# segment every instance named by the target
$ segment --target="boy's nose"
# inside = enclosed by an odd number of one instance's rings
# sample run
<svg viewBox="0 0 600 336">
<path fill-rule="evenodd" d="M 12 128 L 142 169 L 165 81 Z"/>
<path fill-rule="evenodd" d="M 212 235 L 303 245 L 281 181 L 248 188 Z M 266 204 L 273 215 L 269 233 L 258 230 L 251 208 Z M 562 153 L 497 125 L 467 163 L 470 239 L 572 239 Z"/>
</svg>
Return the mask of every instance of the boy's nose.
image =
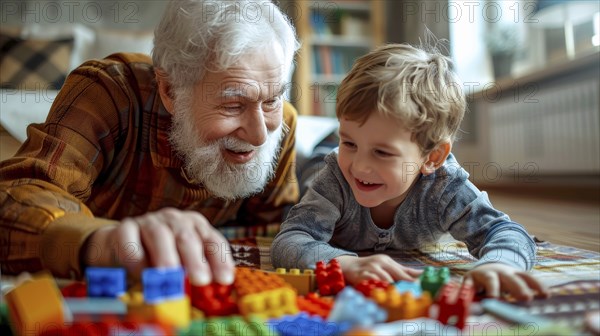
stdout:
<svg viewBox="0 0 600 336">
<path fill-rule="evenodd" d="M 354 159 L 352 164 L 354 173 L 370 173 L 371 171 L 371 166 L 368 159 L 364 158 L 364 156 L 360 155 L 356 155 Z"/>
</svg>

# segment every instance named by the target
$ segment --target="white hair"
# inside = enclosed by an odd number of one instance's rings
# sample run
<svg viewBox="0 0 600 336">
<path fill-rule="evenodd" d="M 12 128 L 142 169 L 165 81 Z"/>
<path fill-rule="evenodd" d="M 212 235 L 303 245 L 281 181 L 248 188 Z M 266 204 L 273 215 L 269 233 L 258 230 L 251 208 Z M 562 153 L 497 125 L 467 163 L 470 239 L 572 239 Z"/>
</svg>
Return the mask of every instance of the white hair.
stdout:
<svg viewBox="0 0 600 336">
<path fill-rule="evenodd" d="M 276 41 L 281 46 L 284 54 L 284 69 L 283 78 L 289 78 L 294 55 L 299 46 L 295 31 L 288 18 L 270 1 L 232 0 L 171 0 L 167 6 L 161 21 L 155 30 L 154 47 L 152 55 L 154 66 L 165 72 L 171 85 L 175 88 L 180 88 L 193 85 L 203 78 L 206 71 L 222 71 L 227 69 L 242 56 L 253 50 L 262 49 Z"/>
</svg>

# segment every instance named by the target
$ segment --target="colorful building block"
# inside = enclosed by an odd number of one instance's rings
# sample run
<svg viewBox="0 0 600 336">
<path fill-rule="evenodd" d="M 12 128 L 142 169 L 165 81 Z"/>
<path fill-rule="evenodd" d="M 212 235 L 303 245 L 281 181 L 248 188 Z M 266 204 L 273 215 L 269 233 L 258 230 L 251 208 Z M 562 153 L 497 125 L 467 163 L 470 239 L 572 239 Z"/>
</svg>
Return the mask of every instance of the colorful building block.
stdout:
<svg viewBox="0 0 600 336">
<path fill-rule="evenodd" d="M 38 336 L 76 336 L 74 335 L 98 336 L 111 335 L 109 336 L 124 335 L 149 336 L 162 335 L 173 335 L 174 329 L 157 324 L 138 324 L 129 322 L 107 321 L 103 321 L 101 322 L 75 322 L 75 323 L 47 330 Z"/>
<path fill-rule="evenodd" d="M 348 322 L 353 326 L 362 327 L 366 327 L 383 322 L 387 319 L 387 312 L 381 308 L 373 301 L 367 298 L 353 288 L 351 287 L 346 287 L 337 295 L 335 303 L 328 317 L 328 321 L 340 323 L 343 322 Z"/>
<path fill-rule="evenodd" d="M 304 312 L 293 316 L 286 316 L 279 319 L 274 319 L 269 322 L 280 335 L 283 336 L 324 335 L 322 336 L 338 335 L 342 335 L 351 328 L 350 324 L 345 322 L 337 323 L 329 322 L 318 316 L 310 316 Z"/>
<path fill-rule="evenodd" d="M 462 285 L 452 282 L 445 285 L 440 291 L 436 300 L 438 307 L 438 315 L 437 319 L 444 324 L 449 324 L 450 319 L 456 321 L 453 325 L 460 329 L 464 328 L 466 320 L 469 315 L 469 309 L 475 295 L 475 289 L 470 283 L 463 283 Z"/>
<path fill-rule="evenodd" d="M 14 332 L 18 335 L 38 335 L 46 330 L 61 326 L 66 322 L 70 322 L 71 318 L 63 303 L 62 297 L 54 279 L 50 275 L 44 274 L 20 284 L 5 294 L 5 299 L 8 307 L 9 315 Z"/>
<path fill-rule="evenodd" d="M 426 266 L 424 270 L 420 277 L 420 282 L 422 290 L 423 291 L 429 292 L 432 298 L 435 298 L 438 291 L 443 285 L 449 282 L 450 278 L 450 273 L 448 268 L 444 267 L 436 269 L 436 268 L 430 266 Z"/>
<path fill-rule="evenodd" d="M 341 291 L 345 286 L 345 280 L 339 263 L 336 259 L 332 259 L 327 265 L 322 261 L 318 261 L 316 264 L 316 271 L 315 271 L 318 288 L 321 295 L 334 295 Z"/>
<path fill-rule="evenodd" d="M 165 326 L 171 326 L 179 328 L 187 328 L 191 321 L 191 306 L 189 297 L 185 296 L 177 299 L 164 299 L 155 303 L 150 303 L 144 302 L 144 294 L 138 291 L 130 291 L 126 294 L 120 297 L 127 306 L 127 319 L 139 323 L 158 323 Z"/>
<path fill-rule="evenodd" d="M 144 300 L 147 303 L 156 303 L 165 300 L 176 300 L 183 298 L 185 295 L 184 279 L 185 275 L 183 270 L 180 266 L 175 268 L 146 268 L 142 273 L 142 281 Z"/>
<path fill-rule="evenodd" d="M 87 284 L 84 282 L 80 282 L 76 281 L 69 284 L 61 288 L 60 290 L 64 298 L 71 297 L 78 297 L 80 298 L 87 297 Z"/>
<path fill-rule="evenodd" d="M 284 287 L 291 288 L 290 285 L 285 282 L 285 280 L 275 273 L 271 272 L 264 272 L 260 270 L 252 269 L 244 267 L 237 267 L 235 275 L 234 288 L 239 298 L 249 294 L 259 293 L 265 291 Z"/>
<path fill-rule="evenodd" d="M 236 314 L 238 313 L 238 307 L 233 297 L 233 285 L 222 285 L 215 282 L 205 286 L 197 286 L 191 285 L 191 300 L 192 306 L 204 312 L 205 316 L 224 316 Z"/>
<path fill-rule="evenodd" d="M 386 289 L 376 288 L 371 293 L 371 297 L 377 304 L 388 312 L 387 322 L 399 320 L 412 319 L 419 317 L 427 317 L 429 308 L 432 304 L 432 300 L 428 292 L 424 293 L 418 298 L 414 298 L 412 291 L 407 291 L 403 293 L 398 292 L 395 285 L 389 285 Z"/>
<path fill-rule="evenodd" d="M 88 267 L 85 272 L 86 273 L 87 291 L 87 295 L 91 297 L 111 297 L 116 298 L 125 293 L 126 289 L 126 272 L 124 268 L 112 268 L 92 267 Z"/>
<path fill-rule="evenodd" d="M 306 312 L 311 315 L 316 315 L 321 317 L 325 319 L 327 318 L 334 304 L 334 299 L 331 297 L 322 297 L 318 294 L 313 292 L 314 293 L 309 293 L 305 296 L 298 296 L 297 300 L 297 304 L 300 311 Z"/>
<path fill-rule="evenodd" d="M 419 282 L 403 281 L 399 281 L 395 283 L 394 284 L 394 285 L 399 293 L 410 292 L 412 293 L 413 297 L 419 297 L 421 296 L 423 291 L 422 290 L 421 285 Z"/>
<path fill-rule="evenodd" d="M 86 320 L 87 321 L 101 321 L 104 317 L 109 316 L 115 319 L 123 319 L 127 313 L 127 308 L 125 304 L 122 300 L 115 298 L 86 297 L 84 298 L 65 298 L 64 302 L 73 316 L 74 321 Z"/>
<path fill-rule="evenodd" d="M 241 314 L 247 317 L 250 316 L 256 316 L 264 319 L 271 318 L 276 318 L 285 315 L 290 315 L 297 314 L 299 311 L 296 300 L 297 300 L 297 294 L 292 288 L 286 287 L 279 288 L 252 294 L 248 294 L 242 297 L 238 301 L 238 306 Z"/>
<path fill-rule="evenodd" d="M 12 333 L 9 321 L 9 317 L 8 308 L 7 304 L 5 303 L 1 293 L 0 294 L 0 335 L 11 335 Z"/>
<path fill-rule="evenodd" d="M 223 317 L 215 317 L 204 320 L 193 321 L 188 329 L 180 332 L 179 336 L 194 336 L 198 335 L 207 336 L 221 336 L 225 335 L 230 336 L 275 336 L 278 334 L 270 330 L 266 321 L 257 317 L 251 317 L 245 320 L 243 317 L 234 315 L 235 316 Z"/>
<path fill-rule="evenodd" d="M 316 278 L 313 270 L 303 270 L 301 273 L 300 269 L 291 269 L 288 271 L 284 268 L 276 268 L 276 274 L 285 280 L 291 287 L 296 289 L 297 293 L 300 295 L 305 295 L 316 290 Z"/>
<path fill-rule="evenodd" d="M 371 296 L 371 293 L 373 289 L 377 288 L 384 289 L 388 287 L 390 282 L 372 279 L 368 279 L 370 280 L 363 280 L 353 287 L 358 291 L 361 292 L 364 296 L 369 297 Z"/>
</svg>

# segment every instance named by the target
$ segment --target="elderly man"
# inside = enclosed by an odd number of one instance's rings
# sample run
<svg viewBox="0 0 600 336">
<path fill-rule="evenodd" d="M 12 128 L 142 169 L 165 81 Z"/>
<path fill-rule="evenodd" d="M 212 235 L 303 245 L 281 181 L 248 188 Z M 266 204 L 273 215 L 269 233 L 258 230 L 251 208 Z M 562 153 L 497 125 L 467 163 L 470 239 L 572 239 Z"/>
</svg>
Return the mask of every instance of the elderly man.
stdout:
<svg viewBox="0 0 600 336">
<path fill-rule="evenodd" d="M 0 163 L 0 263 L 4 274 L 45 268 L 62 277 L 79 277 L 86 266 L 120 265 L 135 273 L 148 266 L 185 266 L 194 283 L 201 285 L 214 280 L 225 284 L 233 282 L 233 262 L 226 240 L 213 226 L 235 225 L 248 228 L 248 232 L 271 223 L 281 222 L 284 209 L 298 200 L 298 189 L 293 167 L 296 112 L 282 98 L 298 43 L 292 26 L 275 5 L 263 2 L 183 0 L 170 2 L 156 30 L 152 60 L 141 54 L 114 54 L 105 59 L 88 61 L 70 74 L 44 123 L 28 127 L 28 139 L 13 158 Z"/>
</svg>

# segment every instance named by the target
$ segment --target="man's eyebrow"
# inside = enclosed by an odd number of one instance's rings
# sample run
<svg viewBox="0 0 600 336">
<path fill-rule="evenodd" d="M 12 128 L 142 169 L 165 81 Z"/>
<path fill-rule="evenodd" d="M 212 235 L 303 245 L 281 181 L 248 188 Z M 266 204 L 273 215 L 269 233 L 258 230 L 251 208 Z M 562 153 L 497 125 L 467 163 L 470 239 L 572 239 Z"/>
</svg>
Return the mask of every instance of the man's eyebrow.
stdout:
<svg viewBox="0 0 600 336">
<path fill-rule="evenodd" d="M 224 89 L 221 93 L 221 97 L 225 98 L 236 97 L 248 97 L 246 90 L 242 90 L 238 88 L 234 87 L 229 87 Z"/>
<path fill-rule="evenodd" d="M 221 97 L 224 98 L 239 97 L 250 98 L 250 95 L 248 95 L 248 90 L 244 90 L 237 87 L 227 87 L 221 91 Z M 276 84 L 276 89 L 271 96 L 267 97 L 268 98 L 278 97 L 283 95 L 287 89 L 290 83 L 280 83 Z"/>
</svg>

